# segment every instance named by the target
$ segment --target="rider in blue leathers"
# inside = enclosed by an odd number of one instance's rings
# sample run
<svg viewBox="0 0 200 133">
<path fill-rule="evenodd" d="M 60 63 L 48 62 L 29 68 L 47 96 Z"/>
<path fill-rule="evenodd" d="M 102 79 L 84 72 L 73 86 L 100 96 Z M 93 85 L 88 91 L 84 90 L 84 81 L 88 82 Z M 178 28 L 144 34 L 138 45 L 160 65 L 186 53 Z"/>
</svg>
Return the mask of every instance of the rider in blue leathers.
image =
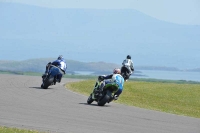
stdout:
<svg viewBox="0 0 200 133">
<path fill-rule="evenodd" d="M 48 76 L 48 72 L 50 68 L 48 68 L 52 65 L 56 66 L 60 68 L 62 75 L 59 76 L 60 77 L 56 77 L 58 78 L 58 82 L 60 82 L 62 78 L 62 76 L 63 75 L 66 73 L 67 65 L 65 60 L 61 54 L 57 59 L 58 60 L 56 60 L 51 63 L 50 61 L 46 66 L 45 74 L 43 74 L 42 78 L 46 76 L 47 74 Z"/>
<path fill-rule="evenodd" d="M 103 91 L 103 88 L 108 85 L 111 84 L 113 84 L 114 81 L 116 83 L 118 87 L 118 91 L 114 94 L 113 100 L 117 100 L 119 96 L 122 92 L 123 91 L 124 79 L 120 74 L 121 74 L 121 70 L 120 69 L 116 69 L 116 67 L 113 71 L 113 74 L 107 75 L 102 75 L 98 77 L 99 82 L 100 81 L 104 81 L 97 90 L 97 87 L 96 90 L 99 91 Z M 111 79 L 113 80 L 108 80 Z"/>
</svg>

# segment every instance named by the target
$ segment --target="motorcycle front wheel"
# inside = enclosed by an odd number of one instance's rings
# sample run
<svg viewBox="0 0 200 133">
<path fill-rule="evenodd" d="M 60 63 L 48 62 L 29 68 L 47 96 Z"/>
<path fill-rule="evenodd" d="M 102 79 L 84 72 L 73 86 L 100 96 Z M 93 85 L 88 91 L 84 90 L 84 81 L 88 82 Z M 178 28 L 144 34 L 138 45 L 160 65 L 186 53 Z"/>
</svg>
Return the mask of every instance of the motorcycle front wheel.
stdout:
<svg viewBox="0 0 200 133">
<path fill-rule="evenodd" d="M 90 104 L 94 101 L 92 98 L 92 94 L 90 94 L 90 96 L 88 98 L 87 103 Z"/>
</svg>

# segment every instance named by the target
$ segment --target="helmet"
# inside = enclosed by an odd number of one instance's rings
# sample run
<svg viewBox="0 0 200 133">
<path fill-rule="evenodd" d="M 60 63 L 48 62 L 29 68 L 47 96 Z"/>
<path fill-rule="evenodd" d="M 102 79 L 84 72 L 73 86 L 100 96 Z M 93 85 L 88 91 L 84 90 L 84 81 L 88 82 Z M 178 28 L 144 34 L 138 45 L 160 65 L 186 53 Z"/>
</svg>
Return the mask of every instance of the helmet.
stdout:
<svg viewBox="0 0 200 133">
<path fill-rule="evenodd" d="M 113 71 L 113 74 L 121 74 L 121 70 L 117 68 L 116 67 Z"/>
<path fill-rule="evenodd" d="M 127 55 L 127 59 L 131 59 L 131 56 L 129 55 Z"/>
<path fill-rule="evenodd" d="M 64 58 L 62 57 L 64 56 L 60 55 L 59 56 L 57 59 L 60 60 Z"/>
</svg>

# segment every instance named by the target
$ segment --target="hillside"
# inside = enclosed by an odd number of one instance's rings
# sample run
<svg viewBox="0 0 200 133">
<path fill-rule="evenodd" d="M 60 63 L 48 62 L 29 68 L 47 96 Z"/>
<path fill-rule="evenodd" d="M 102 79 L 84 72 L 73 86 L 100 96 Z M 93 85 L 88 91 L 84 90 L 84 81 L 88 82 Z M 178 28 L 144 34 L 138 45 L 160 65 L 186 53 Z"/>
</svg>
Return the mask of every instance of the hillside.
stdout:
<svg viewBox="0 0 200 133">
<path fill-rule="evenodd" d="M 37 72 L 42 73 L 45 71 L 45 67 L 47 63 L 52 61 L 56 59 L 53 58 L 40 58 L 36 59 L 32 59 L 20 61 L 6 61 L 0 60 L 0 71 L 10 71 L 29 72 Z M 83 62 L 72 60 L 66 60 L 67 64 L 67 73 L 70 74 L 74 74 L 79 71 L 83 71 L 90 72 L 95 74 L 99 74 L 112 73 L 112 70 L 115 68 L 119 68 L 122 66 L 119 64 L 104 62 Z M 181 71 L 180 69 L 171 67 L 147 66 L 135 66 L 135 71 L 133 75 L 138 76 L 143 76 L 143 74 L 139 71 L 145 70 L 149 70 L 173 71 Z M 200 72 L 200 68 L 185 70 L 183 71 L 193 71 Z"/>
<path fill-rule="evenodd" d="M 1 61 L 0 59 L 0 70 L 9 71 L 14 71 L 31 72 L 38 72 L 42 73 L 45 71 L 45 67 L 47 63 L 52 61 L 56 59 L 52 58 L 41 58 L 39 59 L 32 59 L 20 61 Z M 76 72 L 74 71 L 89 71 L 97 73 L 111 73 L 114 68 L 117 68 L 121 66 L 113 63 L 99 62 L 90 62 L 88 63 L 71 60 L 66 60 L 67 64 L 67 73 L 71 73 L 72 74 Z"/>
<path fill-rule="evenodd" d="M 180 25 L 158 20 L 142 13 L 136 10 L 120 9 L 105 10 L 101 9 L 97 10 L 93 9 L 67 9 L 47 8 L 20 4 L 0 2 L 0 18 L 2 18 L 0 22 L 0 60 L 24 60 L 36 58 L 44 58 L 55 57 L 62 53 L 68 60 L 76 60 L 82 62 L 113 62 L 117 64 L 120 64 L 127 54 L 131 54 L 135 63 L 139 66 L 157 66 L 172 67 L 188 69 L 200 67 L 200 62 L 198 61 L 200 57 L 199 48 L 200 50 L 200 26 L 192 25 Z"/>
</svg>

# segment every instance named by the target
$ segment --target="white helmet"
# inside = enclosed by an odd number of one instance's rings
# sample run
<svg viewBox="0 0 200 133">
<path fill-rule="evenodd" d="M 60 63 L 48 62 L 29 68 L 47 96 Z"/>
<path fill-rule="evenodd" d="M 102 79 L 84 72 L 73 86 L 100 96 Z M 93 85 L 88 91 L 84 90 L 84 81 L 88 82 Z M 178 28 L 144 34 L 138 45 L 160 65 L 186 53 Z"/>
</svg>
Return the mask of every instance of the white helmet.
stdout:
<svg viewBox="0 0 200 133">
<path fill-rule="evenodd" d="M 113 74 L 121 74 L 121 70 L 117 68 L 116 67 L 113 71 Z"/>
</svg>

